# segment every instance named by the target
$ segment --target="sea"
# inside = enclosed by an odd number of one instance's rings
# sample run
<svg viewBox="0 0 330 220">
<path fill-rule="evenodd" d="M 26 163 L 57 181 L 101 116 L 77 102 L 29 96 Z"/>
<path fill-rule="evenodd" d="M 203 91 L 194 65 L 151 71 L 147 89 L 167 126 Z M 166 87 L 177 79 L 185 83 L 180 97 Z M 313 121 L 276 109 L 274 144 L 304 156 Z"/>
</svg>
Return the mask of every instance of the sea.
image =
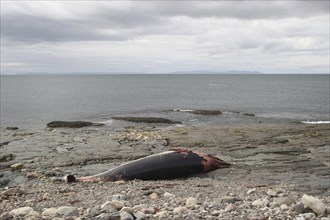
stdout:
<svg viewBox="0 0 330 220">
<path fill-rule="evenodd" d="M 104 123 L 111 128 L 131 124 L 127 122 L 121 122 L 111 119 L 112 116 L 134 116 L 163 117 L 183 122 L 181 126 L 188 125 L 228 125 L 233 124 L 279 122 L 322 124 L 330 123 L 329 109 L 330 91 L 329 87 L 330 81 L 329 74 L 241 74 L 129 74 L 107 75 L 48 75 L 1 75 L 1 104 L 0 119 L 1 127 L 18 126 L 27 128 L 32 127 L 45 127 L 48 122 L 58 120 L 85 120 Z M 191 111 L 197 109 L 212 110 L 221 110 L 223 114 L 215 116 L 208 116 L 191 114 Z"/>
</svg>

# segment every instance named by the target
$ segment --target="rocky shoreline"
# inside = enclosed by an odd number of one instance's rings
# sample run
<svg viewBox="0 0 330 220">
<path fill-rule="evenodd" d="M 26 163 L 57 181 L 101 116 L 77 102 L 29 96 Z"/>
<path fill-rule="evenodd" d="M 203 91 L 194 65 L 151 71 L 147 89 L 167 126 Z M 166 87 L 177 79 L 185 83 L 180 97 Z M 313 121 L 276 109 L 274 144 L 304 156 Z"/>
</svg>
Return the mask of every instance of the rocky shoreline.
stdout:
<svg viewBox="0 0 330 220">
<path fill-rule="evenodd" d="M 74 128 L 48 128 L 36 130 L 9 129 L 1 128 L 0 183 L 1 188 L 0 219 L 298 219 L 330 219 L 330 170 L 330 154 L 329 125 L 279 124 L 257 124 L 207 127 L 203 126 L 180 126 L 176 125 L 164 126 L 137 125 L 132 122 L 132 126 L 116 129 L 107 126 Z M 164 151 L 174 146 L 180 146 L 212 154 L 234 165 L 230 168 L 215 171 L 208 174 L 182 179 L 163 181 L 134 181 L 109 183 L 82 183 L 66 184 L 60 180 L 65 174 L 74 173 L 80 176 L 95 174 L 128 161 Z M 310 203 L 303 200 L 304 194 L 310 195 Z"/>
</svg>

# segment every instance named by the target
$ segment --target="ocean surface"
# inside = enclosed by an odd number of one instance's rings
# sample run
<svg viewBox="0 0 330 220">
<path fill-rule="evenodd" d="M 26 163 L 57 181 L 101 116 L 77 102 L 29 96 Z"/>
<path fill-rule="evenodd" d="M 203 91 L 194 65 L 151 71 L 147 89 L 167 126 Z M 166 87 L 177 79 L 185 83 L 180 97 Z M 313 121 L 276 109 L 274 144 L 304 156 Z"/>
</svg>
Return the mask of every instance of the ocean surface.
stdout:
<svg viewBox="0 0 330 220">
<path fill-rule="evenodd" d="M 122 123 L 110 119 L 114 115 L 137 116 L 151 116 L 164 117 L 175 120 L 179 120 L 186 124 L 199 125 L 212 124 L 216 125 L 238 123 L 260 122 L 273 120 L 312 123 L 324 123 L 329 122 L 329 92 L 329 75 L 269 75 L 265 74 L 249 75 L 159 75 L 135 75 L 68 75 L 34 76 L 1 76 L 1 127 L 13 126 L 30 127 L 44 127 L 49 122 L 55 120 L 89 120 L 95 122 L 103 122 L 110 126 L 116 126 Z M 209 116 L 193 115 L 188 112 L 193 109 L 217 109 L 223 111 L 223 115 L 215 116 Z M 242 113 L 250 113 L 256 116 L 247 116 Z"/>
</svg>

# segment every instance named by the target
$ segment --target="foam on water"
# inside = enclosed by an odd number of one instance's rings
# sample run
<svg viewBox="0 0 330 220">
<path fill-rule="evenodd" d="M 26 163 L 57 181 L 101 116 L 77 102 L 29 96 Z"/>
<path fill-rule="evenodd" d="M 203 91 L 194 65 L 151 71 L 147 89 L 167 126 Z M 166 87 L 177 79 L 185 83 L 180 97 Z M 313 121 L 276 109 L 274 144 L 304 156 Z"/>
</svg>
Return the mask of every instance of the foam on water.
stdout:
<svg viewBox="0 0 330 220">
<path fill-rule="evenodd" d="M 307 124 L 330 124 L 330 121 L 302 121 L 302 123 Z"/>
</svg>

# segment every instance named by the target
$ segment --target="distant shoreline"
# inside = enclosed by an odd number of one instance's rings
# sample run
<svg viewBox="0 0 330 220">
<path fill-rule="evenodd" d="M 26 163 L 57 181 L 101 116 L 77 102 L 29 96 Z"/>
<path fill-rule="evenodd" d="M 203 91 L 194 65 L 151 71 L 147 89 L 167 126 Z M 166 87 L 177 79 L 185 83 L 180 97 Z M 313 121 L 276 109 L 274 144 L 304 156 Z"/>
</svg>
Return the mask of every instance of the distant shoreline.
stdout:
<svg viewBox="0 0 330 220">
<path fill-rule="evenodd" d="M 45 73 L 41 72 L 31 73 L 0 73 L 0 76 L 95 76 L 128 75 L 148 75 L 152 76 L 163 75 L 330 75 L 330 73 L 273 73 L 251 72 L 217 72 L 207 72 L 209 71 L 202 72 L 204 71 L 196 72 L 187 72 L 181 71 L 183 72 L 174 72 L 160 73 L 128 72 L 83 72 L 53 73 Z"/>
</svg>

